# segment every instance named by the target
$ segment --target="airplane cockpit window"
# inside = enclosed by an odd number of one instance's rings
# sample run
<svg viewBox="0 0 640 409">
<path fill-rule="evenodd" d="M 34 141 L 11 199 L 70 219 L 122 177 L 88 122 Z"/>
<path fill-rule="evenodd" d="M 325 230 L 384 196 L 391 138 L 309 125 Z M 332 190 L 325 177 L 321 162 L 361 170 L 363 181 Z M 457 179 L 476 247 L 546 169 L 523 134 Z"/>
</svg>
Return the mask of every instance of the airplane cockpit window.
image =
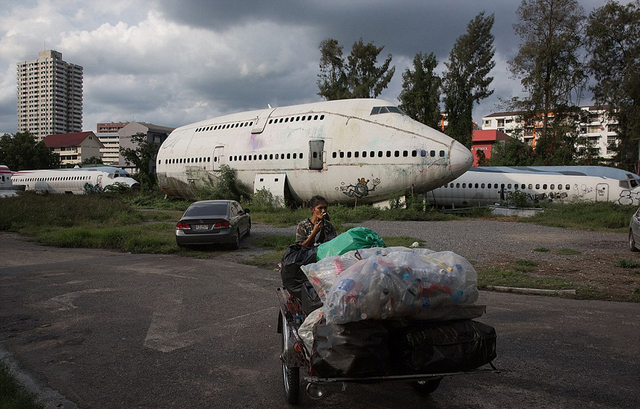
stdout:
<svg viewBox="0 0 640 409">
<path fill-rule="evenodd" d="M 383 114 L 388 113 L 396 113 L 404 115 L 403 111 L 397 107 L 393 106 L 386 106 L 384 107 L 376 107 L 372 108 L 371 115 Z"/>
<path fill-rule="evenodd" d="M 627 189 L 631 189 L 629 181 L 624 180 L 620 180 L 622 181 L 619 181 L 619 187 Z"/>
<path fill-rule="evenodd" d="M 629 182 L 631 186 L 631 188 L 634 188 L 639 186 L 638 181 L 637 179 L 630 179 Z"/>
</svg>

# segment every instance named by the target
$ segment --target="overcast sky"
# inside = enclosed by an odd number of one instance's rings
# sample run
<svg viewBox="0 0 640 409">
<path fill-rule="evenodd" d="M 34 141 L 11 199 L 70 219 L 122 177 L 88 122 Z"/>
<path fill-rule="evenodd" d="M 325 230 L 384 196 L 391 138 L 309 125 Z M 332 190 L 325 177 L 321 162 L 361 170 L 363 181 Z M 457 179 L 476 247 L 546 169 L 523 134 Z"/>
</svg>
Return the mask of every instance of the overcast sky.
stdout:
<svg viewBox="0 0 640 409">
<path fill-rule="evenodd" d="M 147 1 L 125 0 L 4 0 L 0 13 L 0 134 L 17 132 L 16 67 L 17 62 L 36 59 L 39 51 L 49 48 L 61 52 L 64 60 L 84 67 L 83 129 L 95 131 L 97 122 L 139 121 L 175 127 L 223 114 L 247 110 L 320 101 L 316 82 L 319 69 L 319 42 L 328 37 L 337 39 L 347 56 L 357 39 L 385 47 L 379 58 L 380 63 L 391 53 L 396 70 L 393 80 L 380 97 L 397 104 L 403 73 L 417 52 L 436 54 L 441 70 L 456 39 L 466 32 L 466 26 L 478 13 L 495 14 L 494 28 L 496 68 L 492 71 L 494 95 L 475 107 L 474 119 L 478 120 L 496 110 L 498 99 L 521 95 L 521 86 L 508 72 L 506 62 L 516 54 L 519 42 L 513 31 L 519 0 L 323 0 L 161 0 Z M 578 0 L 587 13 L 605 4 L 605 0 Z"/>
</svg>

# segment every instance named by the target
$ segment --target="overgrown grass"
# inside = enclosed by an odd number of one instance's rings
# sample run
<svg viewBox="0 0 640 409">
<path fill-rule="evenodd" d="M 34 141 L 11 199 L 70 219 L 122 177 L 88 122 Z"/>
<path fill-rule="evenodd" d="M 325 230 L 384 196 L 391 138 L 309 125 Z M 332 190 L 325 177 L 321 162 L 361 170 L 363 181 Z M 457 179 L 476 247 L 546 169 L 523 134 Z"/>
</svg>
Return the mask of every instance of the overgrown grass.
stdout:
<svg viewBox="0 0 640 409">
<path fill-rule="evenodd" d="M 36 241 L 42 244 L 61 247 L 84 248 L 100 248 L 113 249 L 135 253 L 160 253 L 164 254 L 175 253 L 180 250 L 175 243 L 175 238 L 172 223 L 151 223 L 128 226 L 112 227 L 75 227 L 64 229 L 59 228 L 36 231 Z"/>
<path fill-rule="evenodd" d="M 283 235 L 270 235 L 254 240 L 252 244 L 256 246 L 261 248 L 273 250 L 280 251 L 284 252 L 287 248 L 287 247 L 295 242 L 295 236 Z"/>
<path fill-rule="evenodd" d="M 616 266 L 621 268 L 630 269 L 634 269 L 640 267 L 640 263 L 638 261 L 631 259 L 618 259 L 616 262 Z"/>
<path fill-rule="evenodd" d="M 528 218 L 522 218 L 521 221 L 533 223 L 547 226 L 568 228 L 595 231 L 608 231 L 627 232 L 630 219 L 637 207 L 632 206 L 622 206 L 607 202 L 605 203 L 586 203 L 564 204 L 554 204 L 546 206 L 544 211 Z"/>
<path fill-rule="evenodd" d="M 0 409 L 12 409 L 16 408 L 25 409 L 43 409 L 44 405 L 39 402 L 36 395 L 28 391 L 10 372 L 8 366 L 4 361 L 0 361 Z"/>
</svg>

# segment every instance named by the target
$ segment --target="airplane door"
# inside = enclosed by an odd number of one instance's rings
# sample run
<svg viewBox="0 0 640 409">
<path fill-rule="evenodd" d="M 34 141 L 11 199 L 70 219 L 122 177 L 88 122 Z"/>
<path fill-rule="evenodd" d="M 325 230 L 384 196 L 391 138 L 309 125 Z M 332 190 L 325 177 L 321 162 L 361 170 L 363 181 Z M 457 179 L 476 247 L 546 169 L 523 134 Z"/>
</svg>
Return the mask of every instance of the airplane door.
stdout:
<svg viewBox="0 0 640 409">
<path fill-rule="evenodd" d="M 272 108 L 265 116 L 261 117 L 257 117 L 252 128 L 251 134 L 258 134 L 263 132 L 266 126 L 268 120 L 271 114 L 275 109 L 276 108 Z"/>
<path fill-rule="evenodd" d="M 215 171 L 219 171 L 224 157 L 224 146 L 217 146 L 214 148 L 213 159 L 213 170 Z"/>
<path fill-rule="evenodd" d="M 324 140 L 310 140 L 309 143 L 309 169 L 314 170 L 322 170 L 324 161 L 323 158 L 324 144 Z"/>
<path fill-rule="evenodd" d="M 608 201 L 609 197 L 609 193 L 608 184 L 601 183 L 596 185 L 596 202 L 604 202 Z"/>
</svg>

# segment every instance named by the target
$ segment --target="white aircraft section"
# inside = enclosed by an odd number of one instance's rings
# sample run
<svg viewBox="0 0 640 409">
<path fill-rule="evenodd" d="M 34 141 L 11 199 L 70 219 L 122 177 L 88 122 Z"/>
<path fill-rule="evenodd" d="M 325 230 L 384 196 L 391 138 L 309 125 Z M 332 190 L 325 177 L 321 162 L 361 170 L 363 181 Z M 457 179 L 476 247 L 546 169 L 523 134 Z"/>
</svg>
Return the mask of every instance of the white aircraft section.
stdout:
<svg viewBox="0 0 640 409">
<path fill-rule="evenodd" d="M 210 188 L 215 184 L 222 165 L 227 165 L 236 172 L 237 179 L 255 190 L 266 187 L 275 196 L 294 200 L 298 203 L 309 200 L 313 195 L 322 195 L 331 203 L 368 203 L 386 200 L 395 195 L 411 192 L 425 193 L 458 177 L 471 167 L 474 157 L 466 147 L 442 133 L 411 119 L 391 103 L 377 99 L 354 99 L 350 100 L 329 101 L 231 114 L 180 127 L 171 133 L 159 150 L 156 167 L 159 187 L 171 197 L 195 198 L 198 190 Z"/>
<path fill-rule="evenodd" d="M 8 167 L 4 165 L 0 165 L 0 190 L 8 190 L 13 189 L 12 183 L 11 178 L 12 180 L 12 173 L 13 173 Z"/>
<path fill-rule="evenodd" d="M 517 190 L 527 194 L 533 202 L 573 202 L 577 201 L 598 202 L 611 202 L 623 205 L 640 205 L 640 177 L 633 173 L 614 168 L 598 166 L 543 166 L 539 167 L 474 167 L 455 180 L 429 192 L 427 196 L 428 202 L 436 206 L 455 207 L 482 206 L 498 204 L 505 200 Z"/>
<path fill-rule="evenodd" d="M 94 168 L 78 168 L 62 169 L 40 170 L 25 170 L 14 173 L 12 179 L 13 184 L 17 186 L 24 186 L 24 190 L 40 192 L 75 194 L 82 194 L 86 193 L 85 186 L 92 187 L 97 187 L 102 190 L 117 183 L 123 184 L 131 188 L 137 187 L 138 183 L 135 179 L 131 178 L 127 172 L 119 168 L 113 167 L 96 167 Z"/>
<path fill-rule="evenodd" d="M 12 176 L 13 172 L 5 165 L 0 165 L 0 198 L 5 197 L 9 197 L 17 195 L 17 187 L 12 184 Z"/>
</svg>

